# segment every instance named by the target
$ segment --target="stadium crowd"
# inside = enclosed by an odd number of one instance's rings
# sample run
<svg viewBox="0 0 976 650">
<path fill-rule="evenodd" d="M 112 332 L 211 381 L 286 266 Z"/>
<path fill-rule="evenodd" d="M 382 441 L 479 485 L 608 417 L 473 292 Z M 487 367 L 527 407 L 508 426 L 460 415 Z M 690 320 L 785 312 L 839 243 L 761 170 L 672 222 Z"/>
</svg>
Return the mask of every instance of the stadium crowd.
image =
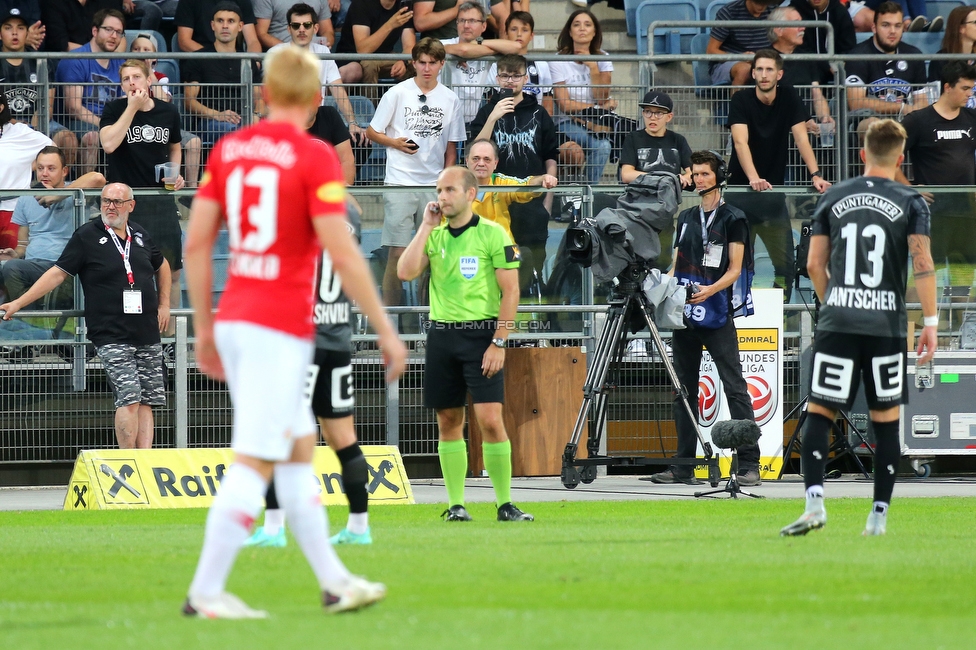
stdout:
<svg viewBox="0 0 976 650">
<path fill-rule="evenodd" d="M 216 139 L 264 117 L 259 61 L 244 69 L 237 53 L 265 51 L 289 42 L 309 49 L 322 60 L 323 106 L 333 106 L 351 154 L 344 161 L 348 183 L 430 187 L 442 169 L 466 161 L 466 152 L 477 139 L 492 141 L 495 168 L 483 184 L 569 184 L 627 183 L 639 174 L 659 169 L 675 171 L 690 188 L 689 145 L 676 146 L 677 134 L 666 126 L 684 107 L 662 92 L 649 91 L 635 116 L 613 96 L 614 70 L 599 19 L 579 0 L 556 38 L 556 52 L 534 52 L 536 24 L 527 1 L 313 0 L 0 0 L 0 99 L 4 106 L 0 136 L 0 189 L 28 189 L 37 153 L 53 144 L 61 152 L 67 183 L 94 173 L 126 178 L 129 172 L 111 171 L 122 112 L 135 87 L 121 78 L 125 57 L 57 59 L 58 52 L 159 54 L 148 60 L 147 97 L 124 138 L 138 145 L 130 163 L 142 169 L 138 187 L 162 187 L 165 181 L 152 168 L 176 161 L 181 187 L 194 188 Z M 971 72 L 945 62 L 899 61 L 895 55 L 920 52 L 902 38 L 908 32 L 945 30 L 940 53 L 972 52 L 976 41 L 976 8 L 960 5 L 946 17 L 925 18 L 925 1 L 793 0 L 732 0 L 718 10 L 716 20 L 754 20 L 756 28 L 713 27 L 709 33 L 706 53 L 754 56 L 710 63 L 707 78 L 715 86 L 757 86 L 753 102 L 719 100 L 712 105 L 714 120 L 730 128 L 731 183 L 751 186 L 758 193 L 774 186 L 838 180 L 831 142 L 839 127 L 832 68 L 825 62 L 790 60 L 789 54 L 826 52 L 827 30 L 763 26 L 764 21 L 827 20 L 833 27 L 835 52 L 882 54 L 878 61 L 850 61 L 845 68 L 850 130 L 862 133 L 879 116 L 905 117 L 934 104 L 946 82 L 951 87 Z M 548 221 L 565 208 L 552 195 L 528 192 L 478 200 L 509 231 L 524 252 L 521 288 L 538 293 L 547 254 Z M 387 264 L 383 284 L 386 303 L 400 305 L 402 289 L 394 268 L 420 219 L 429 193 L 387 194 L 382 239 Z M 765 243 L 775 264 L 776 284 L 789 289 L 792 272 L 792 232 L 777 227 Z M 22 256 L 12 200 L 0 209 L 0 231 L 8 233 L 5 258 Z M 762 238 L 771 199 L 741 205 Z M 756 73 L 757 52 L 772 62 L 773 93 L 763 91 Z M 38 58 L 17 58 L 17 53 L 48 52 L 49 93 L 42 98 Z M 742 138 L 753 138 L 778 169 L 764 174 Z M 412 55 L 411 59 L 334 59 L 331 54 Z M 789 116 L 772 109 L 793 96 L 775 86 L 800 90 Z M 167 44 L 173 51 L 210 53 L 199 59 L 166 60 Z M 774 122 L 781 137 L 759 132 Z M 153 216 L 140 217 L 152 231 Z M 964 118 L 974 101 L 967 95 Z M 772 212 L 786 215 L 778 202 Z M 576 56 L 606 58 L 581 61 Z"/>
</svg>

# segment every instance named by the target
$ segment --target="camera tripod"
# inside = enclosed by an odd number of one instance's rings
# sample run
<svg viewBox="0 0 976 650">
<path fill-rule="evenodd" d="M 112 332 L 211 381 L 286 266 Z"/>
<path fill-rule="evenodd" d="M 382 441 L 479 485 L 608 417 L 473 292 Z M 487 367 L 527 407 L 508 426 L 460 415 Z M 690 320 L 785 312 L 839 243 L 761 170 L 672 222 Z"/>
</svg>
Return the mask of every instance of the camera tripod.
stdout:
<svg viewBox="0 0 976 650">
<path fill-rule="evenodd" d="M 798 450 L 802 448 L 802 442 L 800 438 L 800 432 L 808 414 L 807 405 L 809 401 L 809 396 L 805 396 L 783 419 L 787 421 L 800 411 L 796 427 L 784 451 L 782 464 L 777 479 L 781 478 L 790 459 L 794 448 Z M 830 462 L 836 461 L 847 454 L 851 455 L 863 476 L 867 479 L 871 478 L 847 437 L 838 425 L 836 419 L 831 424 L 831 432 L 832 440 L 828 450 L 828 455 L 833 451 L 834 457 Z M 873 455 L 874 451 L 863 434 L 853 422 L 845 411 L 839 410 L 838 415 L 846 424 L 850 431 L 853 431 L 862 444 Z"/>
<path fill-rule="evenodd" d="M 652 317 L 653 309 L 642 290 L 643 281 L 649 270 L 641 264 L 633 264 L 616 279 L 608 300 L 607 320 L 588 369 L 583 389 L 584 398 L 571 437 L 564 450 L 561 477 L 563 485 L 568 489 L 574 488 L 581 482 L 587 484 L 595 481 L 598 465 L 638 466 L 663 464 L 661 458 L 601 456 L 599 452 L 607 416 L 608 397 L 607 392 L 615 386 L 615 379 L 627 342 L 627 325 L 634 314 L 639 313 L 647 327 L 674 389 L 685 408 L 704 451 L 704 459 L 665 459 L 667 464 L 697 466 L 704 463 L 708 468 L 708 479 L 711 487 L 717 487 L 720 477 L 718 458 L 713 452 L 711 444 L 705 441 L 697 424 L 698 419 L 688 403 L 688 392 L 681 384 Z M 593 409 L 586 449 L 589 457 L 583 459 L 576 458 L 581 436 Z"/>
</svg>

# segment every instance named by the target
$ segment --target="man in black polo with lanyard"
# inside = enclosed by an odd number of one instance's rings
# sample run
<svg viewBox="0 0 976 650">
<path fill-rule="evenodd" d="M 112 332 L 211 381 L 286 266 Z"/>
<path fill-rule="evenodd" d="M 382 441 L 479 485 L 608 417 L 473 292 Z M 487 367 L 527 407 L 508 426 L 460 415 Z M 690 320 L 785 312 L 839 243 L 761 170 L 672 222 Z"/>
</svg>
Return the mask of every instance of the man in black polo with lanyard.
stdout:
<svg viewBox="0 0 976 650">
<path fill-rule="evenodd" d="M 127 219 L 135 204 L 131 189 L 120 182 L 104 186 L 101 196 L 101 215 L 75 230 L 58 261 L 20 298 L 0 306 L 5 320 L 50 292 L 71 276 L 78 275 L 85 295 L 85 316 L 88 334 L 105 369 L 115 397 L 115 430 L 120 448 L 151 448 L 154 425 L 152 407 L 166 405 L 160 334 L 168 325 L 170 312 L 168 306 L 171 273 L 167 262 L 144 229 Z"/>
</svg>

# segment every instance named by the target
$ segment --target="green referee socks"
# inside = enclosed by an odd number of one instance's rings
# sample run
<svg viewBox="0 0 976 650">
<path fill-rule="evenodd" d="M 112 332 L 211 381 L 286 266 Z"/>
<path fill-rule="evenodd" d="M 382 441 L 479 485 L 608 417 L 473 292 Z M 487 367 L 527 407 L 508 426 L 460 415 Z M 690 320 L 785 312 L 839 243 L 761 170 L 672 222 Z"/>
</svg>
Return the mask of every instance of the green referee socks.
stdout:
<svg viewBox="0 0 976 650">
<path fill-rule="evenodd" d="M 482 448 L 484 463 L 495 492 L 498 506 L 511 502 L 511 481 L 512 477 L 511 442 L 507 440 L 499 443 L 483 443 Z"/>
<path fill-rule="evenodd" d="M 464 495 L 465 481 L 468 469 L 468 462 L 466 442 L 462 439 L 450 441 L 438 441 L 438 452 L 440 464 L 448 496 L 449 506 L 458 505 L 464 505 Z"/>
</svg>

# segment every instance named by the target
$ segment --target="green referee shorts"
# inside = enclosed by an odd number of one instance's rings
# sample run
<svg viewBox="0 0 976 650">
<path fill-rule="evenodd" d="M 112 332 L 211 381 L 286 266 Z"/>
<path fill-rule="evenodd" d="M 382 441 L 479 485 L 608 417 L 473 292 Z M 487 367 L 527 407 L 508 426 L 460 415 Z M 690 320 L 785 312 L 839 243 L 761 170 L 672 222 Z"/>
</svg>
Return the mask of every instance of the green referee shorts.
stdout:
<svg viewBox="0 0 976 650">
<path fill-rule="evenodd" d="M 469 391 L 474 403 L 504 403 L 504 379 L 502 370 L 490 378 L 484 376 L 482 368 L 483 355 L 490 345 L 497 325 L 496 320 L 453 323 L 431 321 L 427 339 L 424 388 L 424 401 L 426 407 L 438 410 L 442 409 L 464 407 L 466 403 L 466 396 Z"/>
</svg>

